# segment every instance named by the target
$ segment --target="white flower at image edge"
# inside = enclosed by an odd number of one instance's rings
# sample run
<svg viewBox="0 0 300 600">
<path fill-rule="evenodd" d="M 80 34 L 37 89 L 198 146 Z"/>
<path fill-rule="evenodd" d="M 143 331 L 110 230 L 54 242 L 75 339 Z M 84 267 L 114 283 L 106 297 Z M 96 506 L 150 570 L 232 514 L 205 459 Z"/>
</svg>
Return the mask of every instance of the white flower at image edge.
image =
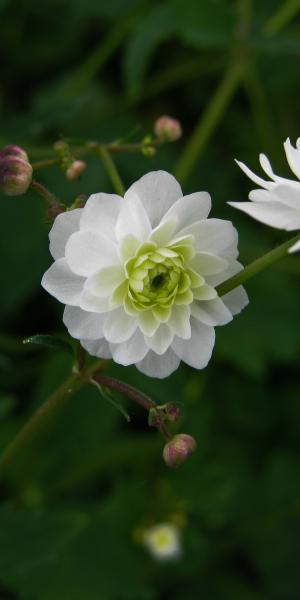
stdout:
<svg viewBox="0 0 300 600">
<path fill-rule="evenodd" d="M 254 173 L 242 162 L 236 161 L 239 166 L 250 179 L 261 188 L 253 190 L 249 193 L 249 198 L 251 202 L 228 202 L 228 204 L 244 212 L 253 217 L 257 220 L 272 227 L 289 231 L 294 231 L 300 229 L 300 181 L 285 178 L 275 175 L 273 171 L 269 159 L 263 154 L 259 154 L 260 164 L 265 173 L 271 180 L 265 180 Z M 288 137 L 284 144 L 286 156 L 290 168 L 296 177 L 300 180 L 300 137 L 296 143 L 296 148 L 292 146 Z M 300 250 L 300 241 L 294 244 L 289 250 L 290 253 Z"/>
<path fill-rule="evenodd" d="M 130 187 L 123 198 L 113 194 L 100 193 L 91 195 L 84 207 L 58 215 L 50 232 L 50 249 L 55 261 L 43 277 L 42 285 L 49 293 L 66 305 L 63 320 L 71 336 L 79 340 L 89 354 L 102 358 L 110 358 L 122 365 L 135 364 L 140 371 L 152 377 L 164 378 L 177 369 L 181 360 L 197 369 L 203 369 L 210 359 L 215 339 L 214 326 L 227 324 L 249 301 L 242 286 L 220 298 L 214 288 L 243 268 L 236 259 L 238 235 L 231 222 L 217 219 L 207 219 L 211 206 L 210 195 L 205 192 L 194 193 L 184 197 L 176 179 L 165 171 L 149 172 Z"/>
</svg>

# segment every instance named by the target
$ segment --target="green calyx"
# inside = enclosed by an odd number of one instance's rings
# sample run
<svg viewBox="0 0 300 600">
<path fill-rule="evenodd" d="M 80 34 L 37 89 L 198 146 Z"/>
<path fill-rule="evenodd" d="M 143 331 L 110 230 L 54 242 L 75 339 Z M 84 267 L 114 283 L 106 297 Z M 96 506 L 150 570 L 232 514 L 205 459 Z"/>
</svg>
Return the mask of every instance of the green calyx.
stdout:
<svg viewBox="0 0 300 600">
<path fill-rule="evenodd" d="M 127 278 L 122 287 L 125 293 L 123 300 L 126 311 L 130 314 L 151 309 L 162 320 L 170 314 L 170 310 L 173 304 L 190 304 L 194 297 L 193 290 L 205 284 L 205 279 L 187 265 L 194 255 L 191 236 L 186 237 L 163 247 L 159 247 L 153 242 L 144 243 L 139 247 L 134 256 L 127 261 L 125 267 Z"/>
</svg>

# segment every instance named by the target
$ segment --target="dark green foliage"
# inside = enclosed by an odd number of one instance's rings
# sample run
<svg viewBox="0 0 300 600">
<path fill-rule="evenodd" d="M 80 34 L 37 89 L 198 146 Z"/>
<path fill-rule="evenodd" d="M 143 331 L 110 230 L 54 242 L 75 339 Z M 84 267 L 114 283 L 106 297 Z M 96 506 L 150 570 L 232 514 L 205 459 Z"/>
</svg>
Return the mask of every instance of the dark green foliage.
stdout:
<svg viewBox="0 0 300 600">
<path fill-rule="evenodd" d="M 139 388 L 160 403 L 178 401 L 183 412 L 179 430 L 197 437 L 199 451 L 179 470 L 167 470 L 161 459 L 163 441 L 154 428 L 147 428 L 147 413 L 123 398 L 117 397 L 131 417 L 130 424 L 90 385 L 71 396 L 55 421 L 31 442 L 0 483 L 0 600 L 34 600 L 299 600 L 300 506 L 299 282 L 300 258 L 293 255 L 247 284 L 251 305 L 228 326 L 216 329 L 217 340 L 212 361 L 203 373 L 182 366 L 168 380 L 150 380 L 132 368 L 111 367 L 108 373 Z M 185 135 L 178 143 L 161 147 L 153 158 L 132 154 L 115 156 L 126 186 L 147 171 L 160 168 L 172 171 L 233 56 L 245 59 L 244 74 L 239 88 L 196 162 L 184 187 L 186 193 L 201 189 L 211 191 L 214 217 L 232 219 L 240 234 L 240 256 L 244 265 L 287 237 L 252 221 L 227 206 L 225 201 L 246 199 L 251 184 L 232 161 L 235 156 L 259 171 L 258 152 L 267 152 L 277 172 L 289 176 L 281 142 L 289 135 L 294 143 L 300 132 L 299 89 L 300 21 L 298 11 L 279 27 L 272 16 L 291 1 L 232 0 L 48 0 L 0 1 L 1 88 L 0 93 L 0 144 L 23 144 L 33 161 L 52 156 L 51 145 L 60 135 L 113 142 L 138 128 L 131 139 L 139 141 L 152 131 L 154 119 L 165 113 L 180 119 Z M 61 306 L 40 288 L 40 279 L 51 261 L 47 240 L 48 226 L 42 201 L 32 192 L 17 198 L 1 196 L 0 241 L 0 451 L 4 449 L 27 419 L 70 374 L 72 360 L 62 346 L 50 349 L 21 342 L 39 331 L 65 343 Z M 157 564 L 138 542 L 138 528 L 174 518 L 182 525 L 183 556 L 178 563 Z M 69 184 L 58 167 L 37 172 L 37 178 L 69 205 L 80 194 L 113 190 L 97 157 L 91 157 L 81 180 Z"/>
</svg>

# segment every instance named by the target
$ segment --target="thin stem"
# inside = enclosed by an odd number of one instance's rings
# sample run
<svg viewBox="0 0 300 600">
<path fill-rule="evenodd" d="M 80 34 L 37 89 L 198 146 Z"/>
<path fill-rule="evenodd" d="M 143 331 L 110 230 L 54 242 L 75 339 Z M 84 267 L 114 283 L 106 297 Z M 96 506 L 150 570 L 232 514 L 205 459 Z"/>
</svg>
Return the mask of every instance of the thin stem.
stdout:
<svg viewBox="0 0 300 600">
<path fill-rule="evenodd" d="M 53 166 L 60 163 L 62 159 L 58 158 L 54 158 L 52 159 L 47 159 L 40 161 L 38 161 L 31 163 L 31 165 L 34 171 L 37 170 Z"/>
<path fill-rule="evenodd" d="M 280 5 L 278 9 L 267 21 L 263 29 L 263 33 L 268 37 L 269 37 L 277 33 L 281 30 L 295 17 L 297 13 L 300 9 L 300 0 L 287 0 L 286 2 Z"/>
<path fill-rule="evenodd" d="M 54 203 L 58 203 L 58 201 L 55 195 L 49 191 L 46 187 L 39 182 L 33 179 L 31 183 L 31 188 L 35 190 L 41 197 L 45 199 L 48 204 L 52 207 Z"/>
<path fill-rule="evenodd" d="M 52 420 L 68 401 L 72 394 L 80 389 L 83 385 L 87 383 L 94 374 L 107 366 L 108 361 L 102 360 L 95 362 L 86 373 L 78 373 L 71 376 L 43 403 L 29 419 L 4 451 L 0 457 L 0 474 L 3 474 L 7 468 L 13 462 L 32 439 Z"/>
<path fill-rule="evenodd" d="M 156 403 L 148 396 L 130 385 L 126 383 L 105 375 L 101 374 L 97 374 L 94 378 L 97 382 L 104 386 L 116 391 L 129 398 L 137 403 L 149 412 L 150 408 L 156 408 Z"/>
<path fill-rule="evenodd" d="M 101 159 L 104 165 L 106 171 L 117 194 L 124 197 L 125 189 L 123 183 L 115 165 L 108 150 L 103 147 L 99 147 L 98 151 Z"/>
<path fill-rule="evenodd" d="M 232 98 L 240 84 L 242 73 L 242 63 L 238 61 L 229 66 L 217 88 L 209 104 L 199 120 L 195 130 L 188 141 L 178 162 L 175 171 L 175 175 L 182 183 L 188 178 L 205 147 L 205 146 L 215 130 Z"/>
<path fill-rule="evenodd" d="M 300 240 L 300 234 L 297 235 L 265 254 L 248 265 L 243 270 L 224 282 L 217 286 L 216 290 L 221 297 L 253 277 L 258 273 L 267 268 L 282 258 L 286 256 L 288 249 Z"/>
</svg>

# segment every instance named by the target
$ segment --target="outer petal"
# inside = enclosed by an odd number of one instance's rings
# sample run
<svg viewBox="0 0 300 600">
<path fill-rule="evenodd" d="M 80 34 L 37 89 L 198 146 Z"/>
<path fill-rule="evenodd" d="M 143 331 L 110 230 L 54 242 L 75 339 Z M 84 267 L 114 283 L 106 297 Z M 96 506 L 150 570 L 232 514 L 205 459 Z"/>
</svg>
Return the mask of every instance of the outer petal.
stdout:
<svg viewBox="0 0 300 600">
<path fill-rule="evenodd" d="M 104 268 L 97 272 L 87 279 L 85 287 L 93 294 L 100 297 L 106 297 L 110 296 L 113 292 L 122 282 L 125 278 L 124 268 L 120 266 L 110 266 Z"/>
<path fill-rule="evenodd" d="M 208 284 L 215 287 L 224 281 L 225 281 L 234 275 L 239 272 L 244 268 L 242 264 L 235 260 L 229 262 L 229 264 L 226 270 L 217 274 L 213 275 L 209 275 L 205 277 L 207 284 Z"/>
<path fill-rule="evenodd" d="M 81 340 L 81 345 L 87 352 L 93 356 L 96 356 L 100 358 L 108 359 L 112 357 L 108 342 L 104 339 L 105 338 L 93 341 L 89 340 Z"/>
<path fill-rule="evenodd" d="M 189 263 L 189 266 L 200 274 L 205 276 L 223 272 L 227 269 L 228 263 L 226 260 L 216 255 L 206 252 L 198 252 Z"/>
<path fill-rule="evenodd" d="M 222 296 L 222 300 L 231 312 L 233 316 L 234 315 L 239 314 L 243 308 L 249 304 L 249 299 L 247 294 L 245 290 L 241 285 L 230 292 Z"/>
<path fill-rule="evenodd" d="M 100 233 L 89 231 L 81 231 L 71 235 L 66 245 L 66 258 L 70 267 L 74 273 L 87 277 L 91 275 L 103 267 L 113 264 L 118 265 L 119 261 L 115 244 Z"/>
<path fill-rule="evenodd" d="M 284 144 L 284 147 L 289 165 L 291 169 L 298 179 L 300 179 L 300 151 L 298 148 L 294 148 L 291 144 L 289 139 L 288 137 Z"/>
<path fill-rule="evenodd" d="M 120 196 L 114 194 L 98 193 L 90 196 L 85 205 L 80 220 L 80 229 L 83 230 L 96 231 L 109 238 L 115 241 L 115 229 L 118 216 L 123 200 Z"/>
<path fill-rule="evenodd" d="M 150 350 L 143 360 L 136 364 L 137 369 L 148 376 L 161 379 L 168 376 L 177 369 L 180 363 L 180 360 L 172 350 L 170 347 L 162 357 L 156 354 Z"/>
<path fill-rule="evenodd" d="M 52 264 L 50 268 L 45 273 L 42 279 L 41 283 L 45 290 L 61 302 L 65 304 L 69 304 L 73 306 L 78 305 L 81 294 L 83 290 L 84 278 L 80 277 L 72 272 L 65 258 L 61 258 Z"/>
<path fill-rule="evenodd" d="M 298 211 L 300 216 L 300 182 L 292 182 L 289 184 L 280 184 L 274 188 L 273 194 L 274 196 L 274 200 L 277 200 Z"/>
<path fill-rule="evenodd" d="M 110 342 L 115 343 L 120 343 L 125 341 L 129 339 L 133 334 L 137 328 L 137 318 L 127 315 L 122 307 L 109 312 L 106 318 L 104 325 L 104 335 L 106 339 Z"/>
<path fill-rule="evenodd" d="M 235 160 L 235 161 L 245 174 L 255 183 L 261 187 L 268 190 L 271 190 L 274 186 L 275 185 L 273 181 L 271 182 L 265 180 L 258 176 L 249 169 L 244 163 L 237 160 Z"/>
<path fill-rule="evenodd" d="M 294 244 L 294 245 L 290 247 L 288 251 L 289 253 L 293 253 L 299 251 L 300 251 L 300 241 L 299 241 Z"/>
<path fill-rule="evenodd" d="M 197 369 L 203 369 L 208 363 L 211 357 L 212 351 L 214 346 L 215 338 L 214 328 L 204 324 L 193 318 L 191 318 L 192 334 L 190 340 L 183 340 L 177 337 L 174 340 L 172 344 L 172 348 L 179 358 L 189 365 Z"/>
<path fill-rule="evenodd" d="M 110 348 L 112 353 L 113 359 L 116 363 L 126 366 L 130 365 L 142 360 L 145 356 L 148 353 L 149 349 L 145 342 L 144 337 L 140 331 L 136 330 L 132 337 L 122 343 L 118 344 L 110 344 Z"/>
<path fill-rule="evenodd" d="M 49 233 L 50 247 L 50 251 L 52 255 L 56 260 L 65 256 L 65 247 L 67 242 L 69 238 L 74 232 L 79 230 L 80 219 L 83 209 L 76 209 L 62 213 L 57 216 L 51 229 Z"/>
<path fill-rule="evenodd" d="M 228 204 L 246 213 L 260 222 L 278 229 L 283 229 L 291 231 L 300 227 L 300 213 L 280 202 L 272 200 L 268 202 L 228 202 Z"/>
<path fill-rule="evenodd" d="M 162 218 L 169 209 L 182 195 L 182 191 L 180 185 L 172 175 L 164 171 L 156 171 L 146 174 L 129 188 L 125 195 L 125 200 L 131 199 L 136 196 L 140 199 L 144 206 L 150 220 L 152 228 L 156 227 L 160 222 Z"/>
<path fill-rule="evenodd" d="M 108 298 L 100 298 L 92 294 L 89 290 L 84 289 L 79 299 L 78 303 L 81 309 L 85 311 L 99 313 L 104 313 L 110 311 L 110 306 Z"/>
<path fill-rule="evenodd" d="M 64 310 L 63 321 L 72 337 L 76 339 L 95 340 L 103 337 L 103 326 L 105 315 L 87 312 L 77 307 L 67 305 Z"/>
<path fill-rule="evenodd" d="M 148 347 L 152 350 L 157 354 L 160 355 L 164 354 L 173 341 L 174 334 L 170 328 L 165 324 L 160 324 L 160 325 L 156 332 L 150 337 L 145 337 L 145 341 Z"/>
<path fill-rule="evenodd" d="M 195 249 L 199 252 L 206 252 L 224 256 L 237 257 L 237 249 L 238 235 L 236 230 L 230 221 L 218 219 L 209 219 L 207 220 L 199 221 L 179 232 L 180 235 L 193 235 L 195 239 Z"/>
<path fill-rule="evenodd" d="M 221 299 L 218 297 L 212 300 L 196 302 L 193 303 L 191 309 L 191 314 L 197 319 L 203 323 L 211 326 L 224 325 L 232 320 L 232 315 L 230 311 Z"/>
<path fill-rule="evenodd" d="M 211 197 L 207 192 L 203 191 L 201 192 L 196 192 L 178 199 L 164 215 L 162 221 L 166 221 L 175 216 L 178 220 L 178 228 L 182 229 L 200 220 L 206 219 L 211 209 Z"/>
<path fill-rule="evenodd" d="M 116 224 L 116 236 L 119 243 L 122 243 L 126 238 L 130 237 L 142 242 L 147 240 L 151 232 L 151 225 L 146 211 L 140 199 L 136 196 L 126 198 L 126 193 L 122 205 Z"/>
<path fill-rule="evenodd" d="M 172 330 L 174 334 L 181 338 L 185 339 L 189 339 L 191 337 L 190 314 L 190 305 L 176 305 L 174 304 L 172 308 L 172 312 L 170 317 L 168 321 L 168 327 Z"/>
</svg>

